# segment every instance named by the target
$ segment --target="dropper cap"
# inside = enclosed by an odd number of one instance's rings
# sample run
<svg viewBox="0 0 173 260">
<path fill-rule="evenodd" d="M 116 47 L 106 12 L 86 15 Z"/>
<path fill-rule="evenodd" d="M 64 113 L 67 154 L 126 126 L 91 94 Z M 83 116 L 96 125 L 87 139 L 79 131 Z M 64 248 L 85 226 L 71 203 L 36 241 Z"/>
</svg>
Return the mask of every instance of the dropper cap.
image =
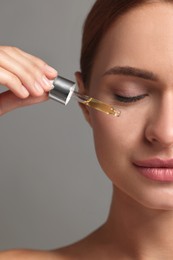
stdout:
<svg viewBox="0 0 173 260">
<path fill-rule="evenodd" d="M 72 96 L 76 86 L 75 82 L 71 81 L 60 76 L 59 76 L 55 78 L 52 83 L 54 87 L 51 91 L 50 89 L 49 96 L 50 98 L 59 102 L 65 105 L 67 105 L 70 100 Z"/>
</svg>

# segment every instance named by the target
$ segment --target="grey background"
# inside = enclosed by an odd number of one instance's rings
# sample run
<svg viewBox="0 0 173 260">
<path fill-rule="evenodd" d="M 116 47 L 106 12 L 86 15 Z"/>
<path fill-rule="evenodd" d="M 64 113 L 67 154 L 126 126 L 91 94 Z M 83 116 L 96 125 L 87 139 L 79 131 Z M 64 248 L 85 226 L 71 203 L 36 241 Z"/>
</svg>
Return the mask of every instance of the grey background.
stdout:
<svg viewBox="0 0 173 260">
<path fill-rule="evenodd" d="M 63 246 L 74 242 L 82 238 L 100 226 L 106 219 L 110 205 L 112 190 L 111 182 L 104 175 L 97 161 L 94 149 L 92 131 L 85 121 L 77 104 L 74 100 L 66 107 L 50 100 L 44 103 L 14 110 L 0 118 L 0 246 L 0 250 L 16 248 L 51 249 Z M 10 45 L 18 47 L 45 60 L 49 64 L 58 70 L 60 74 L 74 81 L 74 72 L 79 69 L 79 61 L 81 41 L 81 33 L 84 20 L 94 0 L 0 0 L 0 45 Z M 6 89 L 1 87 L 1 92 Z"/>
</svg>

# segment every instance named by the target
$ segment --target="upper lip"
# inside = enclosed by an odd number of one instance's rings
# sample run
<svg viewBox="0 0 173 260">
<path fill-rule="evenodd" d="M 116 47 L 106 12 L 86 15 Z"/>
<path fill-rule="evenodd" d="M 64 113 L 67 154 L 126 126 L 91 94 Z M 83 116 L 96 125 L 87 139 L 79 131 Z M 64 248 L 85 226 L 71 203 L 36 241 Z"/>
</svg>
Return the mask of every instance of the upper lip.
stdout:
<svg viewBox="0 0 173 260">
<path fill-rule="evenodd" d="M 153 159 L 143 160 L 139 160 L 134 162 L 135 165 L 138 166 L 142 167 L 157 168 L 173 168 L 173 159 L 168 159 L 164 160 L 159 158 L 151 158 Z"/>
</svg>

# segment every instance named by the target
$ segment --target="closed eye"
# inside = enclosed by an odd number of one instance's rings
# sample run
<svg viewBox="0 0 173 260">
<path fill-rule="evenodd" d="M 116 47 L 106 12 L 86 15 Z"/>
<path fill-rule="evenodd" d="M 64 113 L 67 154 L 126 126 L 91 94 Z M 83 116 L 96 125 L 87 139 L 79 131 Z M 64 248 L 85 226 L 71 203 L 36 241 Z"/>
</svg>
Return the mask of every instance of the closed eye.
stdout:
<svg viewBox="0 0 173 260">
<path fill-rule="evenodd" d="M 138 101 L 142 99 L 146 96 L 148 95 L 146 94 L 145 94 L 137 96 L 129 97 L 125 96 L 121 96 L 116 94 L 115 93 L 114 98 L 120 102 L 127 103 L 137 102 Z"/>
</svg>

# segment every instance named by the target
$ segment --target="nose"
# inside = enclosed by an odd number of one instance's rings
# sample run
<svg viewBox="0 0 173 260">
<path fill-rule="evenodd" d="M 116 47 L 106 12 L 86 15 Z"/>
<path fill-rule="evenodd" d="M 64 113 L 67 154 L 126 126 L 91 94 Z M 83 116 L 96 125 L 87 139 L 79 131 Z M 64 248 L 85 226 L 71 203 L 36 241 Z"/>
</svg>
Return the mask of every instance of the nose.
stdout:
<svg viewBox="0 0 173 260">
<path fill-rule="evenodd" d="M 150 143 L 164 147 L 168 147 L 173 146 L 173 93 L 170 95 L 168 95 L 158 104 L 157 109 L 154 109 L 154 113 L 149 117 L 149 121 L 146 127 L 145 132 L 145 136 L 146 138 Z"/>
</svg>

